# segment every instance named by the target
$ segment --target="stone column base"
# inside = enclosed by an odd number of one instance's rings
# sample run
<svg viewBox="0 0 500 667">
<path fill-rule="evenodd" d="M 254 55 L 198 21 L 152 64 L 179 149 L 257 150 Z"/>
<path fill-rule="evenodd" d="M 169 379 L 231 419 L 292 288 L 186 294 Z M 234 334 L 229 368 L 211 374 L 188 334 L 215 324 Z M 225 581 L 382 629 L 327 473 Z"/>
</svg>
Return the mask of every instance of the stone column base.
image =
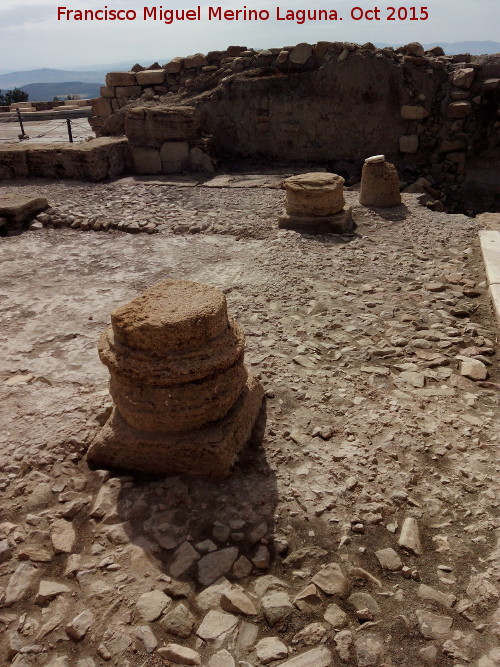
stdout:
<svg viewBox="0 0 500 667">
<path fill-rule="evenodd" d="M 354 230 L 356 226 L 352 217 L 352 207 L 344 207 L 344 209 L 338 213 L 327 216 L 301 216 L 291 215 L 285 212 L 278 219 L 278 227 L 284 229 L 288 229 L 305 232 L 313 234 L 327 234 L 329 233 L 340 234 Z"/>
<path fill-rule="evenodd" d="M 240 452 L 249 439 L 261 406 L 263 395 L 262 385 L 250 375 L 238 400 L 224 418 L 194 430 L 179 432 L 151 432 L 139 430 L 130 426 L 115 407 L 110 418 L 91 444 L 87 454 L 87 461 L 94 466 L 120 468 L 156 474 L 187 473 L 197 475 L 218 477 L 227 475 L 235 463 Z"/>
</svg>

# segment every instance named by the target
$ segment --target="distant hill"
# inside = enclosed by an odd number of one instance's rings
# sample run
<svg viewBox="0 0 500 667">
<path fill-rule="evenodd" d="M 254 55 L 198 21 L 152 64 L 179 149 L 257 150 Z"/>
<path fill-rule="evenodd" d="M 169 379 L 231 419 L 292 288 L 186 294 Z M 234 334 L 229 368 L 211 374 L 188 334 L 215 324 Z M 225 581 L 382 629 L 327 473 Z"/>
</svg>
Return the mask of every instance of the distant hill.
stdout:
<svg viewBox="0 0 500 667">
<path fill-rule="evenodd" d="M 467 53 L 474 55 L 484 55 L 500 53 L 500 42 L 488 41 L 463 41 L 463 42 L 431 44 L 424 45 L 425 48 L 431 48 L 434 46 L 438 45 L 442 47 L 447 55 L 453 55 Z"/>
<path fill-rule="evenodd" d="M 52 101 L 54 97 L 58 97 L 63 100 L 69 95 L 78 95 L 85 99 L 92 99 L 100 96 L 100 85 L 98 84 L 79 82 L 64 82 L 62 83 L 32 83 L 20 88 L 29 95 L 29 101 Z"/>
<path fill-rule="evenodd" d="M 70 81 L 76 81 L 84 83 L 92 83 L 98 85 L 104 85 L 106 72 L 102 71 L 70 71 L 44 68 L 34 70 L 15 72 L 11 72 L 4 74 L 0 74 L 0 90 L 8 90 L 17 87 L 22 87 L 29 84 L 42 83 L 64 83 Z"/>
<path fill-rule="evenodd" d="M 449 43 L 437 41 L 435 42 L 422 44 L 426 50 L 437 46 L 441 46 L 447 55 L 455 55 L 469 53 L 472 55 L 486 55 L 500 53 L 500 42 L 488 41 L 468 41 Z M 400 44 L 376 43 L 375 45 L 381 48 L 389 46 L 396 48 L 402 45 Z"/>
</svg>

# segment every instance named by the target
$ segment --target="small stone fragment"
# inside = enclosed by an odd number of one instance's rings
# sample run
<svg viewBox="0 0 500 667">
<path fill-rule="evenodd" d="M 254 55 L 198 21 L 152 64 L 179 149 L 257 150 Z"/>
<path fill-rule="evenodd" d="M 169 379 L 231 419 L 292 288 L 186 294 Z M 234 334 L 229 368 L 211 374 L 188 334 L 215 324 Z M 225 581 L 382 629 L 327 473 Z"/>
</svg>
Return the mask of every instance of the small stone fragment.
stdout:
<svg viewBox="0 0 500 667">
<path fill-rule="evenodd" d="M 256 555 L 252 558 L 252 562 L 255 567 L 259 569 L 268 569 L 270 562 L 270 554 L 269 550 L 266 545 L 260 545 L 257 550 Z"/>
<path fill-rule="evenodd" d="M 5 562 L 11 558 L 12 556 L 12 551 L 8 542 L 7 539 L 3 539 L 1 540 L 0 541 L 0 564 Z"/>
<path fill-rule="evenodd" d="M 457 599 L 455 595 L 451 594 L 445 594 L 438 590 L 428 586 L 424 584 L 421 584 L 418 589 L 418 595 L 421 599 L 425 599 L 433 601 L 446 607 L 451 608 L 455 603 Z"/>
<path fill-rule="evenodd" d="M 74 639 L 79 640 L 83 638 L 86 634 L 94 622 L 95 618 L 93 613 L 87 609 L 78 614 L 65 628 L 67 634 Z"/>
<path fill-rule="evenodd" d="M 334 638 L 337 653 L 342 661 L 347 663 L 350 661 L 351 647 L 353 643 L 353 638 L 351 632 L 347 630 L 343 630 L 336 634 Z"/>
<path fill-rule="evenodd" d="M 372 620 L 369 616 L 375 618 L 380 612 L 380 608 L 377 602 L 370 594 L 363 592 L 354 592 L 348 599 L 349 603 L 353 606 L 357 613 L 359 618 L 366 620 Z M 367 609 L 370 615 L 367 617 L 358 615 Z"/>
<path fill-rule="evenodd" d="M 195 617 L 183 603 L 179 603 L 175 608 L 170 611 L 161 619 L 160 624 L 164 630 L 175 636 L 183 638 L 187 638 L 191 635 L 195 622 Z"/>
<path fill-rule="evenodd" d="M 176 664 L 187 665 L 201 665 L 201 656 L 197 651 L 174 643 L 170 643 L 156 651 L 159 655 Z"/>
<path fill-rule="evenodd" d="M 42 605 L 59 595 L 63 593 L 70 593 L 71 589 L 67 585 L 57 582 L 42 580 L 39 585 L 39 589 L 37 595 L 35 599 L 35 603 Z"/>
<path fill-rule="evenodd" d="M 347 580 L 338 564 L 334 562 L 327 565 L 318 572 L 312 579 L 313 583 L 325 593 L 331 595 L 337 595 L 341 596 L 346 592 L 347 584 Z"/>
<path fill-rule="evenodd" d="M 461 375 L 470 379 L 480 381 L 485 380 L 488 376 L 488 372 L 487 367 L 484 363 L 479 360 L 475 359 L 467 359 L 461 361 L 461 365 L 460 370 Z"/>
<path fill-rule="evenodd" d="M 401 559 L 395 550 L 391 548 L 388 548 L 376 551 L 375 554 L 382 568 L 382 569 L 390 571 L 398 571 L 403 567 L 403 563 Z"/>
<path fill-rule="evenodd" d="M 21 563 L 11 576 L 7 585 L 5 593 L 5 607 L 8 607 L 12 605 L 26 597 L 33 585 L 35 579 L 38 573 L 38 570 L 28 563 Z"/>
<path fill-rule="evenodd" d="M 52 524 L 50 536 L 56 554 L 61 553 L 73 553 L 75 550 L 76 538 L 76 534 L 72 524 L 64 519 L 58 519 Z"/>
<path fill-rule="evenodd" d="M 257 644 L 255 648 L 257 656 L 261 663 L 266 664 L 273 661 L 285 658 L 288 656 L 288 650 L 285 644 L 277 637 L 267 637 L 260 640 Z"/>
<path fill-rule="evenodd" d="M 165 609 L 171 602 L 171 598 L 161 591 L 157 590 L 145 593 L 140 596 L 136 604 L 136 609 L 143 620 L 147 622 L 152 622 L 157 620 L 161 615 Z"/>
<path fill-rule="evenodd" d="M 292 644 L 301 644 L 307 646 L 313 646 L 320 643 L 323 639 L 327 632 L 326 628 L 320 623 L 312 623 L 305 627 L 292 638 Z"/>
<path fill-rule="evenodd" d="M 250 598 L 237 588 L 233 588 L 233 589 L 222 594 L 221 599 L 221 607 L 226 611 L 234 613 L 238 613 L 244 615 L 255 615 L 257 611 Z"/>
<path fill-rule="evenodd" d="M 173 577 L 177 577 L 183 574 L 189 569 L 200 559 L 200 555 L 193 547 L 190 543 L 186 541 L 177 548 L 173 555 L 173 560 L 170 566 L 170 572 Z"/>
<path fill-rule="evenodd" d="M 383 654 L 383 649 L 384 641 L 382 636 L 374 633 L 368 633 L 357 638 L 354 642 L 358 667 L 372 667 L 380 665 Z"/>
<path fill-rule="evenodd" d="M 280 667 L 328 667 L 332 662 L 332 655 L 330 650 L 326 646 L 322 646 L 310 650 L 285 662 L 280 664 Z"/>
<path fill-rule="evenodd" d="M 233 615 L 212 610 L 204 617 L 204 618 L 196 633 L 200 638 L 206 641 L 213 641 L 218 639 L 222 640 L 234 630 L 238 622 L 238 618 Z"/>
<path fill-rule="evenodd" d="M 440 639 L 447 636 L 453 624 L 453 620 L 451 617 L 438 615 L 423 609 L 419 609 L 416 613 L 420 631 L 422 635 L 425 639 Z"/>
<path fill-rule="evenodd" d="M 321 603 L 321 598 L 318 593 L 316 586 L 314 584 L 310 584 L 299 592 L 293 601 L 293 604 L 302 610 L 306 609 L 309 605 L 317 605 Z"/>
<path fill-rule="evenodd" d="M 238 555 L 238 548 L 234 547 L 233 547 L 210 553 L 201 558 L 198 563 L 198 580 L 202 585 L 209 586 L 223 575 L 228 573 L 231 569 Z"/>
<path fill-rule="evenodd" d="M 208 667 L 235 667 L 235 660 L 231 655 L 226 649 L 222 649 L 213 655 L 210 659 L 208 663 Z"/>
<path fill-rule="evenodd" d="M 248 576 L 251 572 L 253 568 L 252 564 L 246 557 L 242 555 L 235 562 L 233 566 L 232 571 L 233 575 L 238 579 L 242 579 Z"/>
<path fill-rule="evenodd" d="M 412 517 L 406 517 L 403 524 L 398 542 L 399 546 L 404 548 L 418 556 L 422 554 L 419 530 L 416 519 Z"/>
<path fill-rule="evenodd" d="M 262 598 L 261 603 L 266 619 L 271 627 L 280 621 L 291 614 L 294 610 L 294 608 L 287 593 L 283 592 L 275 592 L 265 596 Z"/>
<path fill-rule="evenodd" d="M 324 614 L 323 618 L 331 625 L 336 629 L 340 629 L 346 626 L 348 622 L 348 618 L 346 613 L 336 604 L 330 604 L 327 608 Z"/>
</svg>

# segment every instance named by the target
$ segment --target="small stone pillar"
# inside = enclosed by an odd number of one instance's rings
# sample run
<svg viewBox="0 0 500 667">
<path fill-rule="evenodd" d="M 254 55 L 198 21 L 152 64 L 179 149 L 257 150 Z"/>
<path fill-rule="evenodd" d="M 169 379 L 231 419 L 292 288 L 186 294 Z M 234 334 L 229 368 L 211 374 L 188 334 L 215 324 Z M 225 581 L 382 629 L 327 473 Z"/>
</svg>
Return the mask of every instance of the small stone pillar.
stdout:
<svg viewBox="0 0 500 667">
<path fill-rule="evenodd" d="M 313 233 L 343 233 L 354 228 L 350 207 L 346 208 L 343 193 L 344 178 L 336 174 L 320 172 L 314 172 L 293 176 L 284 180 L 284 186 L 286 191 L 285 212 L 278 220 L 279 228 L 296 229 Z"/>
<path fill-rule="evenodd" d="M 112 325 L 102 333 L 98 346 L 99 356 L 110 372 L 110 391 L 115 405 L 112 415 L 91 445 L 88 454 L 89 463 L 102 467 L 115 467 L 157 474 L 184 473 L 218 476 L 228 474 L 250 436 L 262 402 L 263 391 L 256 379 L 249 375 L 244 364 L 244 334 L 235 320 L 228 316 L 225 295 L 217 288 L 188 281 L 165 280 L 111 313 Z"/>
<path fill-rule="evenodd" d="M 394 207 L 401 205 L 400 183 L 397 171 L 393 164 L 386 162 L 384 154 L 366 158 L 362 172 L 360 196 L 360 204 L 364 206 L 385 208 Z"/>
</svg>

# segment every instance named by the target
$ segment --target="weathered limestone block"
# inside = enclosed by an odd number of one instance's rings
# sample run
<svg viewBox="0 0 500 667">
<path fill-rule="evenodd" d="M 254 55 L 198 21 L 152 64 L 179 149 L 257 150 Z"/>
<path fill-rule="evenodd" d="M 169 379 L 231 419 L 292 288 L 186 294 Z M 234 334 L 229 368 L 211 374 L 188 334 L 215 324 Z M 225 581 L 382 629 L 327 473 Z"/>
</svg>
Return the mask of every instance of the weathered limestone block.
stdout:
<svg viewBox="0 0 500 667">
<path fill-rule="evenodd" d="M 91 141 L 78 143 L 32 144 L 26 143 L 2 146 L 0 150 L 0 179 L 5 178 L 33 176 L 49 178 L 77 179 L 97 181 L 123 174 L 129 167 L 129 149 L 128 142 L 122 137 L 101 137 Z M 7 164 L 4 171 L 4 155 Z M 23 169 L 17 169 L 18 164 Z M 17 167 L 13 174 L 13 167 Z"/>
<path fill-rule="evenodd" d="M 425 53 L 423 46 L 418 42 L 412 42 L 403 47 L 406 54 L 409 55 L 419 57 L 423 57 Z"/>
<path fill-rule="evenodd" d="M 200 125 L 199 113 L 195 108 L 186 106 L 177 106 L 173 107 L 137 107 L 129 111 L 125 119 L 125 133 L 131 144 L 138 146 L 145 146 L 159 149 L 166 141 L 185 141 L 195 138 Z"/>
<path fill-rule="evenodd" d="M 113 111 L 111 105 L 110 98 L 106 97 L 100 97 L 92 100 L 92 115 L 98 116 L 107 117 L 111 115 Z"/>
<path fill-rule="evenodd" d="M 183 60 L 181 57 L 174 58 L 168 63 L 163 66 L 163 68 L 167 74 L 176 74 L 180 72 L 182 68 Z"/>
<path fill-rule="evenodd" d="M 199 147 L 196 146 L 190 149 L 190 162 L 192 170 L 197 171 L 204 171 L 212 174 L 215 170 L 213 162 L 210 156 L 206 153 Z"/>
<path fill-rule="evenodd" d="M 401 115 L 403 119 L 408 120 L 421 120 L 426 118 L 429 116 L 429 112 L 423 107 L 416 105 L 403 105 L 401 108 Z"/>
<path fill-rule="evenodd" d="M 108 86 L 102 86 L 100 89 L 100 96 L 102 97 L 109 98 L 113 98 L 116 96 L 115 89 L 114 87 Z"/>
<path fill-rule="evenodd" d="M 165 69 L 159 69 L 157 70 L 146 70 L 136 73 L 137 83 L 141 86 L 146 86 L 163 85 L 165 78 Z"/>
<path fill-rule="evenodd" d="M 312 54 L 313 49 L 311 45 L 307 43 L 300 43 L 295 46 L 291 52 L 289 58 L 290 62 L 294 64 L 303 65 L 308 61 Z"/>
<path fill-rule="evenodd" d="M 417 135 L 406 135 L 401 137 L 399 142 L 400 146 L 400 152 L 405 153 L 416 153 L 418 149 L 419 139 Z"/>
<path fill-rule="evenodd" d="M 452 82 L 454 86 L 467 90 L 470 89 L 474 79 L 475 74 L 475 70 L 472 68 L 462 68 L 455 71 L 452 76 Z"/>
<path fill-rule="evenodd" d="M 343 192 L 344 179 L 339 175 L 328 173 L 314 172 L 290 177 L 284 180 L 284 185 L 286 192 L 286 201 L 285 205 L 286 211 L 289 215 L 304 216 L 326 216 L 335 214 L 342 211 L 345 203 Z"/>
<path fill-rule="evenodd" d="M 383 207 L 392 207 L 399 206 L 401 202 L 400 186 L 399 177 L 396 168 L 390 163 L 386 162 L 384 156 L 374 156 L 365 160 L 362 173 L 360 196 L 360 204 L 364 206 Z"/>
<path fill-rule="evenodd" d="M 165 280 L 113 312 L 111 316 L 112 325 L 101 335 L 98 348 L 101 360 L 108 368 L 111 376 L 110 389 L 115 405 L 112 416 L 89 448 L 88 460 L 97 465 L 119 467 L 159 474 L 181 472 L 216 476 L 228 473 L 251 434 L 262 401 L 263 391 L 259 383 L 249 375 L 244 364 L 244 335 L 240 328 L 228 314 L 225 295 L 215 288 L 186 281 Z"/>
<path fill-rule="evenodd" d="M 25 177 L 29 175 L 29 170 L 26 151 L 23 144 L 16 143 L 18 144 L 2 144 L 0 152 L 0 180 Z"/>
<path fill-rule="evenodd" d="M 162 169 L 163 173 L 173 173 L 180 172 L 188 168 L 190 156 L 188 142 L 165 142 L 160 151 L 160 155 L 162 163 Z"/>
<path fill-rule="evenodd" d="M 198 53 L 193 55 L 187 56 L 184 60 L 184 67 L 185 69 L 198 67 L 202 67 L 209 64 L 206 58 L 202 53 Z"/>
<path fill-rule="evenodd" d="M 134 72 L 111 72 L 106 75 L 106 86 L 133 86 L 137 84 L 136 75 Z"/>
<path fill-rule="evenodd" d="M 135 98 L 141 95 L 143 89 L 139 86 L 117 86 L 115 89 L 115 97 L 120 98 Z"/>
<path fill-rule="evenodd" d="M 472 108 L 472 104 L 467 101 L 457 101 L 459 102 L 454 102 L 448 105 L 446 112 L 447 117 L 453 119 L 461 119 L 467 117 L 471 112 Z"/>
<path fill-rule="evenodd" d="M 132 149 L 133 164 L 135 172 L 141 174 L 154 174 L 161 173 L 162 169 L 162 165 L 159 151 L 152 148 L 134 146 Z"/>
</svg>

